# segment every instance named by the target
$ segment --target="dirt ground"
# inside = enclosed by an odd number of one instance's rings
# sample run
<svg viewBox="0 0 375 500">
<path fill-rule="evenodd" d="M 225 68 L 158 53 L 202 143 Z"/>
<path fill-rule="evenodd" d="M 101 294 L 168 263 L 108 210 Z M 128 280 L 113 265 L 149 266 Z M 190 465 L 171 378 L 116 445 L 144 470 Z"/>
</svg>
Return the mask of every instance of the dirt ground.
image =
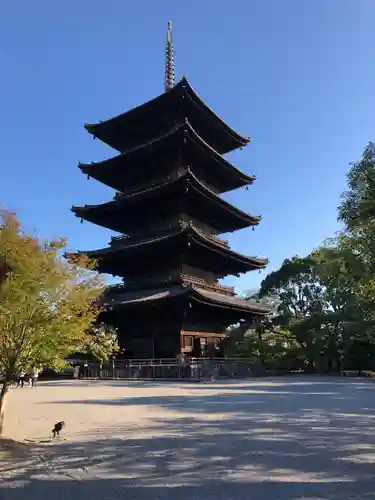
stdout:
<svg viewBox="0 0 375 500">
<path fill-rule="evenodd" d="M 187 383 L 76 381 L 41 382 L 37 388 L 13 389 L 9 397 L 5 425 L 6 440 L 0 450 L 0 500 L 78 499 L 103 500 L 124 498 L 154 500 L 178 499 L 273 500 L 366 500 L 375 498 L 375 381 L 299 376 L 223 383 L 193 384 Z M 63 419 L 67 423 L 60 439 L 51 440 L 52 425 Z M 22 441 L 15 446 L 10 439 Z"/>
</svg>

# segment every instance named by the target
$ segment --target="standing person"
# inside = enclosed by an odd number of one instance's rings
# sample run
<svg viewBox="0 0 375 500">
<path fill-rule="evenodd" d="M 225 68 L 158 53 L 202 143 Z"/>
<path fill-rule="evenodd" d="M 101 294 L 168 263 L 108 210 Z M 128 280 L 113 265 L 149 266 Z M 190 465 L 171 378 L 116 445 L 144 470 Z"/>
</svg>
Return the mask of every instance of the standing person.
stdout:
<svg viewBox="0 0 375 500">
<path fill-rule="evenodd" d="M 25 377 L 26 374 L 25 371 L 21 371 L 19 375 L 17 383 L 17 387 L 21 387 L 22 388 L 24 387 Z"/>
<path fill-rule="evenodd" d="M 87 359 L 84 364 L 84 378 L 88 378 L 88 364 Z"/>
<path fill-rule="evenodd" d="M 38 379 L 40 370 L 38 368 L 34 368 L 31 373 L 31 385 L 32 387 L 36 387 L 37 379 Z"/>
<path fill-rule="evenodd" d="M 190 369 L 190 376 L 192 379 L 196 379 L 200 377 L 199 376 L 198 373 L 199 369 L 197 361 L 195 357 L 193 357 L 191 358 Z"/>
</svg>

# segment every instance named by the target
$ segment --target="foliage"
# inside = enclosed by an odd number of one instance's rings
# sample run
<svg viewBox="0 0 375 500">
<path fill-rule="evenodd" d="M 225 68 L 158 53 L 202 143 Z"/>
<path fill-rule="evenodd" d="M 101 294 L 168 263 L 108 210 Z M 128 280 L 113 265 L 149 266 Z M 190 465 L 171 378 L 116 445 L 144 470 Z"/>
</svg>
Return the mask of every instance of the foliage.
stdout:
<svg viewBox="0 0 375 500">
<path fill-rule="evenodd" d="M 118 337 L 117 330 L 112 326 L 102 323 L 93 327 L 92 328 L 85 337 L 84 344 L 81 349 L 81 352 L 102 362 L 107 361 L 119 352 Z"/>
<path fill-rule="evenodd" d="M 275 312 L 258 325 L 255 332 L 250 330 L 244 331 L 241 352 L 261 358 L 268 367 L 273 365 L 293 367 L 298 360 L 312 369 L 326 369 L 354 368 L 358 370 L 370 367 L 375 368 L 375 160 L 375 146 L 371 142 L 366 148 L 360 161 L 353 164 L 348 174 L 348 189 L 343 194 L 338 213 L 339 220 L 344 223 L 344 230 L 334 238 L 330 239 L 306 257 L 293 257 L 285 260 L 279 269 L 271 273 L 263 280 L 259 293 L 260 298 L 275 297 L 280 301 Z"/>
<path fill-rule="evenodd" d="M 59 368 L 64 364 L 64 358 L 85 344 L 85 332 L 95 323 L 99 310 L 97 300 L 104 290 L 104 283 L 94 271 L 94 264 L 85 257 L 74 258 L 68 263 L 60 254 L 67 244 L 63 238 L 51 241 L 43 241 L 22 231 L 20 224 L 15 215 L 3 210 L 0 214 L 0 261 L 5 264 L 7 271 L 3 276 L 0 286 L 0 369 L 3 380 L 3 398 L 11 382 L 20 372 L 41 366 Z"/>
<path fill-rule="evenodd" d="M 348 189 L 342 194 L 342 202 L 339 207 L 339 218 L 345 225 L 348 230 L 361 228 L 366 229 L 369 225 L 373 226 L 375 215 L 375 144 L 370 142 L 366 147 L 360 161 L 353 163 L 348 174 Z"/>
</svg>

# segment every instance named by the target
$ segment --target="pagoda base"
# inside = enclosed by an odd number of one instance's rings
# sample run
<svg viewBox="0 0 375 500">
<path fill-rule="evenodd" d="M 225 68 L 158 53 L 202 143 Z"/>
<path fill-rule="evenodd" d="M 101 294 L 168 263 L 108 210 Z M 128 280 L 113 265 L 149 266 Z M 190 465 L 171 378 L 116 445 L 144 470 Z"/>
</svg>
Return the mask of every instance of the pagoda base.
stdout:
<svg viewBox="0 0 375 500">
<path fill-rule="evenodd" d="M 224 355 L 222 347 L 222 341 L 227 335 L 223 333 L 200 331 L 192 331 L 182 330 L 180 335 L 181 347 L 181 353 L 193 357 L 221 357 Z"/>
<path fill-rule="evenodd" d="M 174 330 L 167 330 L 160 327 L 159 331 L 148 329 L 139 330 L 138 328 L 124 330 L 119 326 L 117 326 L 119 333 L 119 341 L 121 353 L 121 357 L 133 359 L 150 359 L 175 358 L 182 354 L 194 357 L 222 357 L 221 342 L 227 335 L 223 333 L 200 331 Z"/>
<path fill-rule="evenodd" d="M 173 358 L 183 354 L 189 355 L 193 357 L 219 357 L 223 355 L 222 342 L 226 336 L 225 331 L 229 326 L 245 321 L 249 324 L 256 319 L 265 315 L 269 311 L 256 304 L 252 304 L 239 298 L 211 292 L 195 287 L 165 287 L 165 288 L 141 290 L 134 292 L 123 291 L 118 288 L 109 293 L 104 304 L 106 308 L 99 320 L 117 328 L 119 335 L 119 342 L 123 357 L 135 359 L 162 358 Z"/>
</svg>

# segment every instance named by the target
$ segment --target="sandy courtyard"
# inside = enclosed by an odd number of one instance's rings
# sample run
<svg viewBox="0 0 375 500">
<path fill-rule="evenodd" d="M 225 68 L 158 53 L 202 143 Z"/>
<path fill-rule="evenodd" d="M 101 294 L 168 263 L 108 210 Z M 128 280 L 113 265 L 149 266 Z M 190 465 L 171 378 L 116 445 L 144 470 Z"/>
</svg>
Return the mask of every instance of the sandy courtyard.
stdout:
<svg viewBox="0 0 375 500">
<path fill-rule="evenodd" d="M 375 499 L 375 385 L 372 381 L 303 377 L 284 378 L 210 384 L 97 382 L 75 381 L 43 382 L 36 388 L 13 389 L 9 397 L 5 431 L 9 437 L 29 442 L 27 448 L 17 453 L 0 453 L 0 500 L 84 499 L 104 500 L 117 498 L 158 500 L 171 499 L 318 500 Z M 57 420 L 65 420 L 67 426 L 61 439 L 51 442 L 51 428 Z"/>
</svg>

